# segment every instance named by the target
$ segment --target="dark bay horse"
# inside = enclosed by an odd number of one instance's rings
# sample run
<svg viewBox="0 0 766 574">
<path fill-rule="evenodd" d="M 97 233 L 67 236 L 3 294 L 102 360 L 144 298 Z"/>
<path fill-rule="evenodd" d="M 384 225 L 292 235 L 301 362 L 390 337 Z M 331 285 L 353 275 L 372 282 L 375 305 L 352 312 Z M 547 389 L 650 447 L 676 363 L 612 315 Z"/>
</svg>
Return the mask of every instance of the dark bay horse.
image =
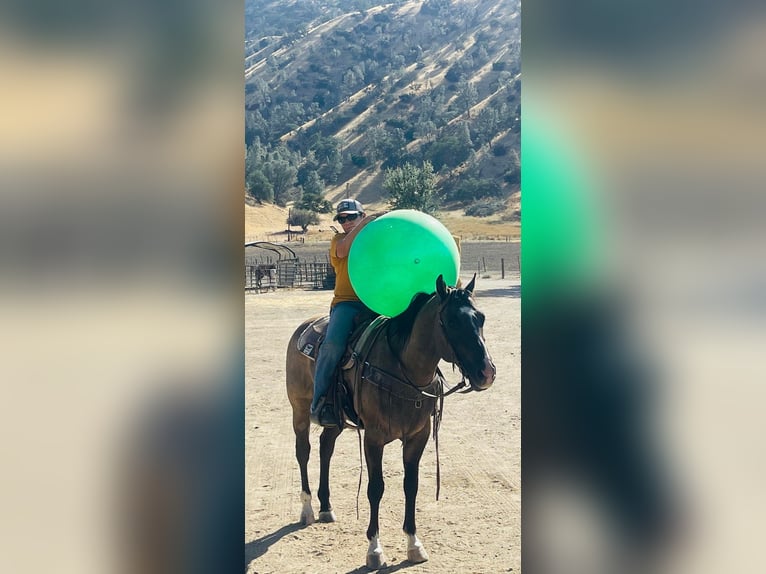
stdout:
<svg viewBox="0 0 766 574">
<path fill-rule="evenodd" d="M 414 563 L 428 561 L 428 555 L 416 535 L 415 514 L 419 463 L 431 431 L 430 422 L 437 400 L 433 395 L 441 389 L 437 368 L 440 359 L 457 364 L 473 391 L 485 390 L 493 384 L 496 370 L 483 338 L 484 315 L 476 308 L 472 295 L 475 283 L 475 276 L 465 289 L 449 288 L 440 275 L 436 280 L 436 292 L 430 295 L 422 293 L 415 297 L 407 310 L 386 323 L 383 331 L 374 341 L 368 354 L 343 373 L 344 381 L 351 390 L 354 405 L 364 429 L 364 449 L 368 475 L 367 495 L 370 505 L 370 519 L 366 534 L 369 542 L 366 560 L 367 567 L 377 569 L 387 565 L 379 538 L 379 506 L 384 490 L 382 463 L 384 445 L 401 439 L 404 467 L 405 515 L 403 528 L 407 538 L 407 560 Z M 310 450 L 309 435 L 309 409 L 312 398 L 314 362 L 298 350 L 297 340 L 310 321 L 304 321 L 293 334 L 287 349 L 286 383 L 288 397 L 293 409 L 293 426 L 296 438 L 296 453 L 301 475 L 302 524 L 311 524 L 315 521 L 307 471 Z M 330 522 L 336 520 L 330 503 L 329 468 L 336 440 L 341 431 L 337 428 L 324 428 L 320 437 L 319 521 Z"/>
</svg>

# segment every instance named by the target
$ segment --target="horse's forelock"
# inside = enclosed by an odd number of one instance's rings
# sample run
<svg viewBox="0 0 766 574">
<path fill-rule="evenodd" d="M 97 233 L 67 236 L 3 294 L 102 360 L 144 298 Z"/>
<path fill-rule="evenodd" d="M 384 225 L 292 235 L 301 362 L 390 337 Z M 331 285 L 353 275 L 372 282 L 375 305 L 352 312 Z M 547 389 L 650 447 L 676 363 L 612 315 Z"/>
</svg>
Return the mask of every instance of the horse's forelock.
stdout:
<svg viewBox="0 0 766 574">
<path fill-rule="evenodd" d="M 466 290 L 464 289 L 456 288 L 451 290 L 449 294 L 448 303 L 453 300 L 461 304 L 467 304 L 475 308 L 473 296 L 472 292 Z"/>
</svg>

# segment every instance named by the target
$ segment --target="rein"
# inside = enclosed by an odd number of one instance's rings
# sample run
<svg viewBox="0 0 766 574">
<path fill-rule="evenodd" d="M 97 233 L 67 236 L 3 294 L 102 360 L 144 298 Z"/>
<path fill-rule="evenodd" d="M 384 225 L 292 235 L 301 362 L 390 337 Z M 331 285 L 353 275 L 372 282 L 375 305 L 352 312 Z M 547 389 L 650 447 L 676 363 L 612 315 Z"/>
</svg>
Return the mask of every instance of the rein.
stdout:
<svg viewBox="0 0 766 574">
<path fill-rule="evenodd" d="M 396 360 L 403 379 L 376 367 L 374 368 L 391 380 L 416 390 L 420 396 L 436 400 L 432 414 L 433 418 L 433 428 L 432 432 L 435 444 L 436 460 L 436 475 L 437 481 L 436 498 L 438 502 L 440 493 L 440 461 L 438 436 L 444 409 L 444 398 L 456 392 L 463 394 L 474 391 L 473 387 L 467 384 L 464 369 L 458 357 L 453 344 L 449 339 L 442 318 L 442 308 L 438 314 L 439 324 L 444 338 L 452 353 L 453 361 L 446 360 L 451 363 L 454 371 L 456 366 L 459 370 L 462 378 L 456 385 L 445 392 L 446 379 L 437 365 L 433 380 L 421 388 L 410 380 L 399 355 L 392 346 L 387 327 L 385 337 L 391 354 Z M 378 385 L 369 378 L 365 379 L 363 372 L 373 367 L 364 359 L 361 365 L 357 365 L 355 377 L 360 385 L 362 380 L 366 380 L 371 384 Z M 361 489 L 362 475 L 362 450 L 360 429 L 357 427 L 359 441 L 360 471 L 357 494 L 357 520 L 359 516 L 359 497 Z M 397 395 L 397 398 L 414 401 L 416 405 L 421 401 Z M 434 394 L 426 391 L 426 389 L 434 388 Z M 389 393 L 393 394 L 392 389 L 387 389 Z"/>
<path fill-rule="evenodd" d="M 454 372 L 456 365 L 462 377 L 460 382 L 445 392 L 444 388 L 446 383 L 445 377 L 437 366 L 434 379 L 426 386 L 420 387 L 411 381 L 401 360 L 400 356 L 393 348 L 387 331 L 386 338 L 391 355 L 395 357 L 400 371 L 405 380 L 403 380 L 388 373 L 384 373 L 391 379 L 415 389 L 422 396 L 437 399 L 433 413 L 433 428 L 432 432 L 435 444 L 436 462 L 436 475 L 437 481 L 436 498 L 438 502 L 440 493 L 440 474 L 439 433 L 444 407 L 444 398 L 458 391 L 463 394 L 473 391 L 473 387 L 467 385 L 466 378 L 463 367 L 459 359 L 452 343 L 449 339 L 442 318 L 442 311 L 440 310 L 438 316 L 440 328 L 455 360 L 451 361 Z M 435 386 L 435 395 L 423 390 Z M 361 474 L 357 498 L 357 506 L 359 491 L 361 485 Z"/>
</svg>

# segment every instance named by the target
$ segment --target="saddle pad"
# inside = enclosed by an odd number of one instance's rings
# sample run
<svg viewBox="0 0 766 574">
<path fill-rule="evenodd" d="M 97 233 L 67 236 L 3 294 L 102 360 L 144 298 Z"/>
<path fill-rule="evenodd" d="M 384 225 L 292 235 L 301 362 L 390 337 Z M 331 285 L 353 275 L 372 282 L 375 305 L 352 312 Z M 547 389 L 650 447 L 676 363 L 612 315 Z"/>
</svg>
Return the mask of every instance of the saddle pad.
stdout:
<svg viewBox="0 0 766 574">
<path fill-rule="evenodd" d="M 297 346 L 299 351 L 315 361 L 319 346 L 324 338 L 329 320 L 329 315 L 318 318 L 311 322 L 300 335 L 297 342 Z"/>
<path fill-rule="evenodd" d="M 377 316 L 374 320 L 361 326 L 351 337 L 349 343 L 354 357 L 365 357 L 375 339 L 382 329 L 383 325 L 388 321 L 388 318 L 383 316 Z"/>
<path fill-rule="evenodd" d="M 351 368 L 355 363 L 356 356 L 364 356 L 379 332 L 388 319 L 381 315 L 368 324 L 362 323 L 351 336 L 349 342 L 353 346 L 350 356 L 345 356 L 341 363 L 344 370 Z M 298 350 L 312 360 L 316 360 L 319 347 L 324 339 L 329 321 L 329 315 L 313 320 L 299 336 L 297 343 Z"/>
</svg>

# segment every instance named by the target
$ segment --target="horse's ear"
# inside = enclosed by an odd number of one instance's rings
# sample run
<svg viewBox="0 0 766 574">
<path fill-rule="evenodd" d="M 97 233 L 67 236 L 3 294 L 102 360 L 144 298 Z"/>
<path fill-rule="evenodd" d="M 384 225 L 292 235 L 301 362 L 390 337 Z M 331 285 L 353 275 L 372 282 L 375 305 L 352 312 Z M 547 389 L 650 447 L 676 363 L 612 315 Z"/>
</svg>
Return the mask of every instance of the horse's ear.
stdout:
<svg viewBox="0 0 766 574">
<path fill-rule="evenodd" d="M 473 277 L 469 284 L 466 286 L 465 290 L 471 294 L 472 294 L 475 286 L 476 274 L 474 273 Z"/>
<path fill-rule="evenodd" d="M 443 279 L 443 275 L 441 273 L 436 280 L 436 288 L 437 292 L 442 300 L 446 298 L 448 293 L 447 292 L 447 286 Z"/>
</svg>

